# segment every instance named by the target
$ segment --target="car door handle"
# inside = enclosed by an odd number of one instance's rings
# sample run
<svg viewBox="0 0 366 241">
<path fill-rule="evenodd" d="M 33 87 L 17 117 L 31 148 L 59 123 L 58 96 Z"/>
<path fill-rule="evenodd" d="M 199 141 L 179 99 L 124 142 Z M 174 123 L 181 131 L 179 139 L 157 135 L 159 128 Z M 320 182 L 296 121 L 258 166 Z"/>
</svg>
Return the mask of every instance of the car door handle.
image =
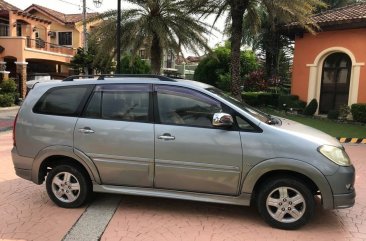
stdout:
<svg viewBox="0 0 366 241">
<path fill-rule="evenodd" d="M 167 140 L 175 140 L 175 137 L 173 136 L 170 135 L 172 134 L 166 133 L 165 134 L 158 136 L 158 139 L 169 141 Z"/>
<path fill-rule="evenodd" d="M 80 132 L 84 134 L 90 134 L 95 133 L 94 130 L 93 130 L 89 127 L 83 127 L 85 128 L 80 128 L 79 131 Z"/>
</svg>

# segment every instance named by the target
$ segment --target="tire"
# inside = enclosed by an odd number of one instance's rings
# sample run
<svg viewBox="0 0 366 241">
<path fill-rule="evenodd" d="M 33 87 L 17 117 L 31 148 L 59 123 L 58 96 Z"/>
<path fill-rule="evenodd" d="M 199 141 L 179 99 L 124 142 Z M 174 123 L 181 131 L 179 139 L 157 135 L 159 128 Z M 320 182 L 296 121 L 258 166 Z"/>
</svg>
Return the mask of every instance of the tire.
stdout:
<svg viewBox="0 0 366 241">
<path fill-rule="evenodd" d="M 87 174 L 73 166 L 65 165 L 60 165 L 51 169 L 47 176 L 46 183 L 46 187 L 48 195 L 53 202 L 59 206 L 65 208 L 75 208 L 79 207 L 85 203 L 88 199 L 91 193 L 91 183 L 89 178 Z"/>
<path fill-rule="evenodd" d="M 288 177 L 279 178 L 268 180 L 259 187 L 257 199 L 257 209 L 264 220 L 271 226 L 276 228 L 289 230 L 296 229 L 306 224 L 314 214 L 315 202 L 314 197 L 309 188 L 300 181 L 294 178 Z"/>
</svg>

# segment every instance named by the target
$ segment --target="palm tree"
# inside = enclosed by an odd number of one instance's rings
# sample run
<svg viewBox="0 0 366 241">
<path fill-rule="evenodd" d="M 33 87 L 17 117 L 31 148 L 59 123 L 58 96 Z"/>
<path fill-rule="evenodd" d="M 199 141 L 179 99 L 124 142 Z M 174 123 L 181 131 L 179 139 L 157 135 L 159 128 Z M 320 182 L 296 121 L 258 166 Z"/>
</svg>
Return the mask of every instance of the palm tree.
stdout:
<svg viewBox="0 0 366 241">
<path fill-rule="evenodd" d="M 135 8 L 122 11 L 122 25 L 121 29 L 122 35 L 120 40 L 123 49 L 129 49 L 133 55 L 142 47 L 148 47 L 148 53 L 151 57 L 151 68 L 153 73 L 160 74 L 161 70 L 161 64 L 164 50 L 171 50 L 178 54 L 182 52 L 182 48 L 190 50 L 198 54 L 200 50 L 210 50 L 207 44 L 206 36 L 210 34 L 211 26 L 195 18 L 198 9 L 196 4 L 189 4 L 190 1 L 178 0 L 128 0 L 127 2 L 133 3 Z M 94 30 L 91 37 L 98 40 L 100 44 L 100 52 L 108 51 L 115 52 L 114 45 L 116 37 L 115 35 L 117 11 L 109 11 L 97 17 L 99 20 L 103 20 L 99 26 Z M 94 18 L 89 21 L 98 20 Z"/>
<path fill-rule="evenodd" d="M 261 50 L 265 58 L 265 72 L 267 78 L 277 78 L 279 73 L 281 63 L 286 55 L 291 55 L 292 48 L 290 47 L 292 42 L 288 37 L 281 34 L 281 29 L 283 29 L 285 25 L 295 21 L 310 32 L 313 33 L 317 26 L 311 22 L 311 14 L 318 9 L 328 6 L 322 2 L 317 0 L 313 1 L 293 1 L 289 2 L 269 0 L 263 0 L 249 13 L 245 14 L 243 28 L 248 30 L 243 35 L 243 43 L 251 46 L 255 49 Z"/>
<path fill-rule="evenodd" d="M 296 21 L 303 27 L 312 32 L 314 26 L 309 16 L 319 7 L 325 4 L 320 0 L 257 0 L 206 0 L 206 6 L 204 10 L 206 14 L 217 13 L 217 18 L 225 13 L 228 13 L 230 20 L 230 27 L 229 32 L 232 52 L 231 55 L 231 92 L 236 98 L 241 99 L 241 86 L 242 84 L 240 78 L 240 48 L 245 31 L 251 31 L 248 29 L 243 29 L 244 18 L 250 19 L 250 29 L 257 29 L 260 24 L 260 18 L 258 12 L 258 6 L 263 5 L 268 9 L 274 9 L 273 14 L 271 17 L 271 26 L 275 28 L 276 26 L 276 21 L 272 21 L 280 17 L 283 21 L 288 22 Z M 199 0 L 200 2 L 205 0 Z"/>
</svg>

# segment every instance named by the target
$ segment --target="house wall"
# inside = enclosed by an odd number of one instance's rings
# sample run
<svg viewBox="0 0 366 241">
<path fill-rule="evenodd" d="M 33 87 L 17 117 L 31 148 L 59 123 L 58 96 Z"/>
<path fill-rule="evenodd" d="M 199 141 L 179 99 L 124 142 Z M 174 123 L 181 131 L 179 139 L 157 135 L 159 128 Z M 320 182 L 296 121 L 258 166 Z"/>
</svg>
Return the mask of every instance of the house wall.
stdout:
<svg viewBox="0 0 366 241">
<path fill-rule="evenodd" d="M 319 75 L 311 74 L 311 69 L 320 53 L 324 52 L 325 56 L 338 51 L 336 49 L 344 49 L 349 51 L 354 57 L 353 66 L 354 66 L 353 70 L 359 70 L 359 82 L 357 90 L 354 92 L 358 92 L 356 97 L 358 103 L 366 103 L 366 66 L 363 65 L 366 63 L 366 28 L 362 29 L 342 30 L 335 31 L 321 32 L 314 36 L 306 32 L 303 37 L 296 37 L 295 42 L 294 58 L 291 94 L 299 96 L 301 100 L 308 101 L 309 81 L 313 80 L 310 78 L 316 78 L 318 79 L 313 81 L 319 81 Z M 326 49 L 333 49 L 333 52 L 326 53 Z M 352 71 L 353 77 L 357 78 L 355 71 Z M 312 88 L 310 91 L 314 91 Z"/>
<path fill-rule="evenodd" d="M 51 21 L 52 23 L 50 27 L 50 31 L 59 32 L 67 32 L 72 31 L 72 47 L 74 48 L 78 48 L 82 46 L 81 34 L 78 29 L 74 26 L 70 26 L 58 23 L 53 19 L 39 12 L 35 12 L 31 14 L 47 20 Z M 51 38 L 51 43 L 56 44 L 58 44 L 57 40 L 57 36 L 56 38 Z"/>
</svg>

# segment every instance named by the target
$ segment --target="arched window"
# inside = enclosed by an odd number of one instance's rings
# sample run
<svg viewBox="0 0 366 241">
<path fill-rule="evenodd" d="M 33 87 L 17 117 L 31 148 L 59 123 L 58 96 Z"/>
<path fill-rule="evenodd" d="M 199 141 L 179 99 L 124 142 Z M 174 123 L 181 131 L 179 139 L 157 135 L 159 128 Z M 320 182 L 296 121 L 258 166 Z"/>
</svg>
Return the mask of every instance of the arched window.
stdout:
<svg viewBox="0 0 366 241">
<path fill-rule="evenodd" d="M 338 110 L 340 106 L 344 104 L 348 104 L 349 90 L 352 62 L 350 58 L 347 54 L 341 53 L 335 53 L 330 55 L 325 59 L 323 67 L 321 88 L 319 109 L 319 113 L 323 114 L 327 113 L 331 110 Z"/>
</svg>

